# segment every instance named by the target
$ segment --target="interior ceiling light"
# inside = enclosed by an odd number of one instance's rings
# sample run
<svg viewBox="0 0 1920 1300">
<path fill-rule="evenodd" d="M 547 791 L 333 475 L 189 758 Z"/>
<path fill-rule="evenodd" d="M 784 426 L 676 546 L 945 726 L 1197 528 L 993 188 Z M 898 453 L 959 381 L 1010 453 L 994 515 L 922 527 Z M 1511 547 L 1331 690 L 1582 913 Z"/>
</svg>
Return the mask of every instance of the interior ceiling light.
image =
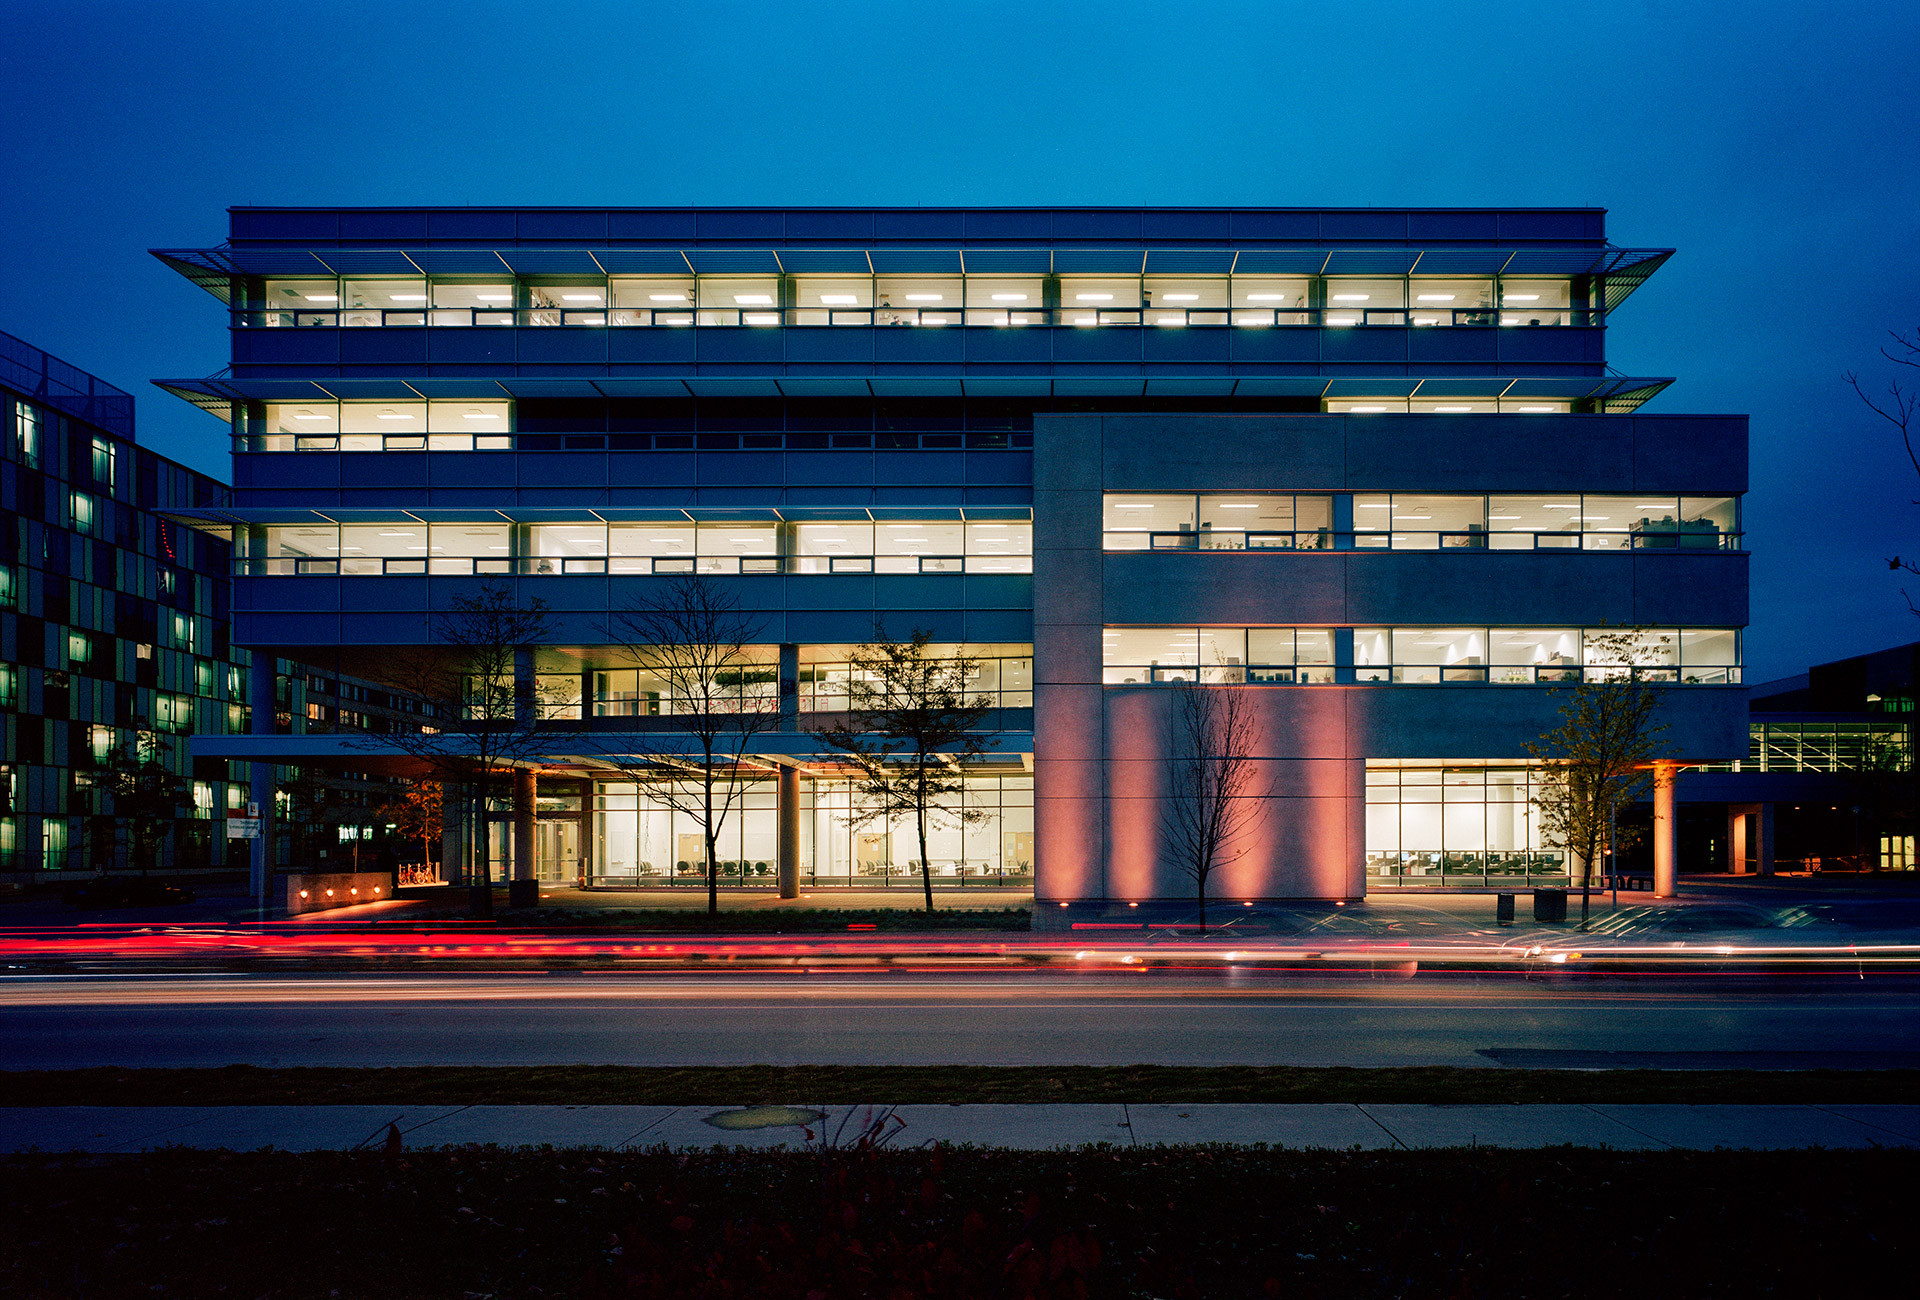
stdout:
<svg viewBox="0 0 1920 1300">
<path fill-rule="evenodd" d="M 599 302 L 603 296 L 598 293 L 577 293 L 575 294 L 562 294 L 562 300 L 572 302 Z"/>
<path fill-rule="evenodd" d="M 1280 302 L 1286 300 L 1287 295 L 1268 293 L 1251 293 L 1247 295 L 1249 301 L 1256 302 Z"/>
<path fill-rule="evenodd" d="M 1028 295 L 1024 293 L 998 293 L 992 295 L 992 300 L 998 302 L 1023 302 L 1027 299 Z"/>
<path fill-rule="evenodd" d="M 820 300 L 823 304 L 832 305 L 855 305 L 858 301 L 857 295 L 849 294 L 822 294 Z"/>
<path fill-rule="evenodd" d="M 1538 301 L 1541 295 L 1537 294 L 1517 294 L 1509 293 L 1504 295 L 1504 300 L 1516 302 L 1527 302 Z"/>
<path fill-rule="evenodd" d="M 753 306 L 771 305 L 773 301 L 771 295 L 761 294 L 736 294 L 733 299 L 738 305 Z"/>
<path fill-rule="evenodd" d="M 377 418 L 386 421 L 410 421 L 414 418 L 412 414 L 394 411 L 390 407 L 377 412 Z"/>
<path fill-rule="evenodd" d="M 1110 293 L 1081 293 L 1076 295 L 1076 301 L 1089 302 L 1100 302 L 1111 301 L 1114 296 Z"/>
<path fill-rule="evenodd" d="M 1387 408 L 1383 406 L 1351 406 L 1348 411 L 1355 413 L 1383 413 Z"/>
<path fill-rule="evenodd" d="M 511 293 L 475 293 L 476 301 L 494 303 L 502 303 L 511 301 Z"/>
<path fill-rule="evenodd" d="M 1455 300 L 1456 294 L 1420 294 L 1416 300 L 1422 302 L 1450 302 Z"/>
<path fill-rule="evenodd" d="M 335 294 L 308 294 L 304 296 L 307 301 L 314 302 L 321 302 L 334 303 L 338 301 L 338 296 Z"/>
<path fill-rule="evenodd" d="M 427 295 L 423 294 L 395 294 L 389 296 L 393 302 L 422 303 L 427 302 Z"/>
<path fill-rule="evenodd" d="M 655 302 L 668 302 L 677 303 L 686 301 L 686 293 L 656 293 L 649 295 L 649 300 Z"/>
<path fill-rule="evenodd" d="M 1348 302 L 1360 302 L 1369 301 L 1370 295 L 1366 294 L 1335 294 L 1333 297 L 1335 301 Z"/>
<path fill-rule="evenodd" d="M 498 421 L 501 417 L 496 413 L 477 411 L 464 412 L 463 419 L 479 421 Z"/>
<path fill-rule="evenodd" d="M 909 294 L 905 295 L 907 302 L 943 302 L 943 294 L 923 294 Z"/>
<path fill-rule="evenodd" d="M 1198 300 L 1199 295 L 1194 293 L 1169 293 L 1163 295 L 1163 300 L 1170 302 L 1190 302 Z"/>
<path fill-rule="evenodd" d="M 331 417 L 306 410 L 295 411 L 295 418 L 304 421 L 327 421 Z"/>
</svg>

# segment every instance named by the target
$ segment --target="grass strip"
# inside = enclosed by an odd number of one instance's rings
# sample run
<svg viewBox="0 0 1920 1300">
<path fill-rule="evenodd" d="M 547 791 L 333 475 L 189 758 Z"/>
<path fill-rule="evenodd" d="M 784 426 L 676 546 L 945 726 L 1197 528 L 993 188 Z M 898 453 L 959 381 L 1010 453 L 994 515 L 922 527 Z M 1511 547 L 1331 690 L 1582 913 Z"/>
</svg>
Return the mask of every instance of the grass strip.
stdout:
<svg viewBox="0 0 1920 1300">
<path fill-rule="evenodd" d="M 731 1296 L 770 1300 L 1176 1297 L 1689 1297 L 1882 1295 L 1919 1265 L 1920 1153 L 1908 1151 L 1676 1152 L 1543 1151 L 1281 1152 L 1220 1148 L 1038 1152 L 884 1150 L 694 1154 L 487 1149 L 303 1154 L 164 1151 L 136 1157 L 0 1157 L 0 1293 L 25 1300 L 59 1296 L 271 1296 L 285 1300 L 517 1300 L 521 1297 Z"/>
<path fill-rule="evenodd" d="M 1430 1067 L 1382 1068 L 1082 1066 L 744 1066 L 650 1067 L 602 1066 L 504 1067 L 274 1068 L 234 1065 L 215 1068 L 119 1068 L 0 1071 L 0 1106 L 346 1104 L 445 1105 L 478 1104 L 633 1104 L 722 1105 L 771 1103 L 880 1104 L 1083 1102 L 1132 1103 L 1283 1102 L 1292 1103 L 1555 1103 L 1920 1104 L 1920 1070 L 1569 1070 Z"/>
</svg>

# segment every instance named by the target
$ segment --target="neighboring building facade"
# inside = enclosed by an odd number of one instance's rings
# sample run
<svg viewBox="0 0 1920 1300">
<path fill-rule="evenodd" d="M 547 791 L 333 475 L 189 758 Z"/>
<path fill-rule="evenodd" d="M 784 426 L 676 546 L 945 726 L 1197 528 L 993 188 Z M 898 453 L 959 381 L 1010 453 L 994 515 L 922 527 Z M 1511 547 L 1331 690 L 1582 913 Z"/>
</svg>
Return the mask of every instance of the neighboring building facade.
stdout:
<svg viewBox="0 0 1920 1300">
<path fill-rule="evenodd" d="M 1810 667 L 1806 673 L 1751 687 L 1750 746 L 1744 758 L 1684 773 L 1677 786 L 1685 856 L 1701 870 L 1769 874 L 1776 870 L 1861 871 L 1913 871 L 1920 788 L 1914 768 L 1916 699 L 1920 699 L 1920 642 Z"/>
<path fill-rule="evenodd" d="M 189 762 L 188 734 L 246 732 L 246 652 L 231 647 L 227 544 L 162 517 L 159 511 L 210 507 L 225 502 L 227 486 L 134 444 L 133 397 L 11 336 L 0 334 L 0 516 L 0 708 L 5 727 L 4 769 L 0 774 L 0 878 L 26 879 L 39 872 L 123 869 L 131 865 L 127 827 L 114 824 L 109 770 L 147 733 L 159 737 L 158 757 L 185 782 L 191 813 L 160 840 L 158 867 L 201 868 L 224 865 L 224 819 L 246 796 L 222 760 Z"/>
<path fill-rule="evenodd" d="M 10 335 L 0 334 L 0 717 L 0 881 L 25 884 L 52 872 L 79 874 L 146 868 L 173 872 L 233 867 L 224 819 L 244 814 L 250 797 L 246 767 L 216 756 L 191 757 L 188 737 L 248 734 L 250 653 L 231 642 L 230 546 L 224 536 L 184 526 L 169 514 L 217 507 L 228 500 L 228 485 L 135 444 L 133 396 Z M 379 830 L 372 814 L 391 789 L 386 779 L 338 771 L 312 776 L 283 768 L 277 782 L 283 810 L 274 858 L 277 865 L 331 858 Z M 416 711 L 369 685 L 278 662 L 267 725 L 277 732 L 387 729 L 418 724 Z M 115 771 L 139 760 L 145 735 L 149 752 L 181 781 L 183 797 L 150 856 L 136 848 L 127 809 L 114 797 Z"/>
<path fill-rule="evenodd" d="M 1245 690 L 1258 721 L 1261 788 L 1277 793 L 1256 840 L 1217 879 L 1222 897 L 1356 897 L 1368 888 L 1567 880 L 1567 862 L 1534 825 L 1525 745 L 1556 723 L 1554 687 L 1597 668 L 1586 638 L 1600 626 L 1645 626 L 1678 758 L 1725 761 L 1746 752 L 1738 638 L 1747 618 L 1745 417 L 1635 414 L 1668 380 L 1614 375 L 1604 357 L 1608 317 L 1669 254 L 1609 246 L 1601 210 L 1007 209 L 234 209 L 225 246 L 158 254 L 229 306 L 232 364 L 215 379 L 162 381 L 232 425 L 233 502 L 176 516 L 235 538 L 236 641 L 370 679 L 435 633 L 454 596 L 496 581 L 555 610 L 556 635 L 526 658 L 552 716 L 536 768 L 540 851 L 520 872 L 627 885 L 688 877 L 693 826 L 620 768 L 661 743 L 639 719 L 673 705 L 608 647 L 608 617 L 676 572 L 703 572 L 767 615 L 764 654 L 796 721 L 758 746 L 764 772 L 721 850 L 733 879 L 871 883 L 917 870 L 912 835 L 859 817 L 851 789 L 806 726 L 845 699 L 849 651 L 881 625 L 899 637 L 916 628 L 980 658 L 995 744 L 927 856 L 944 879 L 1029 882 L 1046 902 L 1179 900 L 1191 892 L 1158 842 L 1170 731 L 1167 683 L 1198 677 Z M 201 741 L 196 752 L 236 760 L 367 765 L 367 745 L 305 735 Z"/>
</svg>

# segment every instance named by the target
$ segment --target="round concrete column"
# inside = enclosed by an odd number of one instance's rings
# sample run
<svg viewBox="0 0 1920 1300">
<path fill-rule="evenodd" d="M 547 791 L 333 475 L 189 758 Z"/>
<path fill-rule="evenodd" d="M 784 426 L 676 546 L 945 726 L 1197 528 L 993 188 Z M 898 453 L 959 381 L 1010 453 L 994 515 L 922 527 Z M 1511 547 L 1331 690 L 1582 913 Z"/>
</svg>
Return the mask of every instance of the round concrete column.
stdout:
<svg viewBox="0 0 1920 1300">
<path fill-rule="evenodd" d="M 1669 760 L 1654 763 L 1653 819 L 1654 893 L 1656 897 L 1669 898 L 1677 894 L 1677 826 L 1675 804 L 1675 782 L 1679 765 Z"/>
<path fill-rule="evenodd" d="M 539 891 L 535 868 L 536 847 L 535 812 L 537 793 L 537 776 L 531 769 L 515 769 L 513 808 L 513 854 L 512 875 L 509 887 L 509 907 L 538 907 Z"/>
<path fill-rule="evenodd" d="M 783 763 L 778 769 L 777 814 L 778 820 L 777 873 L 779 896 L 783 898 L 797 898 L 799 867 L 799 770 Z"/>
</svg>

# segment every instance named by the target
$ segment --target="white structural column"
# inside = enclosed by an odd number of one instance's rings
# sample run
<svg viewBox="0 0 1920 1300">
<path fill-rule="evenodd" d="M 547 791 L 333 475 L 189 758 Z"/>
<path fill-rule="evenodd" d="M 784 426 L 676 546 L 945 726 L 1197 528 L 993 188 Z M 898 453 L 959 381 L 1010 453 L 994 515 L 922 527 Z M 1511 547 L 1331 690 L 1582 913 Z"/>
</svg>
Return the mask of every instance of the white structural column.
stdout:
<svg viewBox="0 0 1920 1300">
<path fill-rule="evenodd" d="M 1654 895 L 1663 898 L 1675 897 L 1677 891 L 1677 826 L 1675 804 L 1675 781 L 1678 774 L 1678 764 L 1670 761 L 1659 761 L 1654 764 L 1653 823 Z"/>
<path fill-rule="evenodd" d="M 249 767 L 249 801 L 257 806 L 260 824 L 258 837 L 251 841 L 250 890 L 263 919 L 271 903 L 269 896 L 272 879 L 273 848 L 275 840 L 275 809 L 274 764 L 255 761 Z M 276 706 L 276 656 L 255 649 L 250 662 L 248 697 L 251 713 L 251 734 L 258 736 L 275 735 Z"/>
</svg>

